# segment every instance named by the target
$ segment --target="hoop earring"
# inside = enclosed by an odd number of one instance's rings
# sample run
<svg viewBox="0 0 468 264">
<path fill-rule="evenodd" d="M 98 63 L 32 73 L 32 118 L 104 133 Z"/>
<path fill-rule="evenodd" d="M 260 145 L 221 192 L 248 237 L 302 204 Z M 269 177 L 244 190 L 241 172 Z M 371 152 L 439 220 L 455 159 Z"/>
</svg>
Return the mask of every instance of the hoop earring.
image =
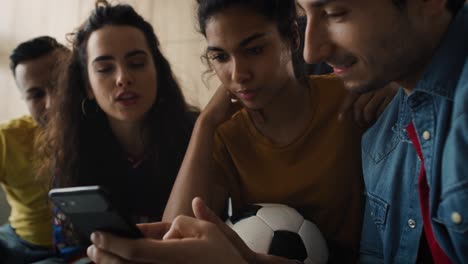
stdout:
<svg viewBox="0 0 468 264">
<path fill-rule="evenodd" d="M 93 100 L 91 100 L 85 97 L 81 102 L 81 114 L 82 112 L 84 117 L 85 116 L 89 113 L 86 113 L 86 109 L 87 107 L 89 111 L 89 107 L 86 106 L 86 103 L 90 103 L 88 105 L 92 104 Z M 98 106 L 97 105 L 96 103 L 95 108 L 96 108 L 95 110 L 96 114 L 99 110 Z"/>
<path fill-rule="evenodd" d="M 92 106 L 93 104 L 95 109 L 94 112 L 98 114 L 100 109 L 97 103 L 93 100 L 89 99 L 85 97 L 81 102 L 81 109 L 83 116 L 87 116 L 87 111 L 86 113 L 87 106 L 86 104 L 89 103 L 88 105 L 91 105 L 91 109 L 93 106 Z M 89 111 L 89 106 L 88 109 Z M 91 113 L 92 115 L 92 112 Z"/>
<path fill-rule="evenodd" d="M 85 105 L 87 100 L 87 98 L 83 98 L 83 100 L 81 102 L 81 109 L 83 116 L 86 116 L 87 114 L 85 109 Z"/>
</svg>

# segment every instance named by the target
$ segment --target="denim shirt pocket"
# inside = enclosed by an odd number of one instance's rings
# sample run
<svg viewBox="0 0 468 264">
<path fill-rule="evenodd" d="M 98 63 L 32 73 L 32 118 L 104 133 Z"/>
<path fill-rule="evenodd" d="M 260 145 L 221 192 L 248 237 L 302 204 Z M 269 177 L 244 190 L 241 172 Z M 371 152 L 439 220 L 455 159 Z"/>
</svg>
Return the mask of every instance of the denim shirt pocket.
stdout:
<svg viewBox="0 0 468 264">
<path fill-rule="evenodd" d="M 438 206 L 436 216 L 433 220 L 438 223 L 442 224 L 451 231 L 456 232 L 462 234 L 468 232 L 468 210 L 466 210 L 466 201 L 468 201 L 468 192 L 466 188 L 462 188 L 455 191 L 452 191 L 444 196 Z"/>
<path fill-rule="evenodd" d="M 375 224 L 383 231 L 384 226 L 386 222 L 389 206 L 389 204 L 387 203 L 382 199 L 367 192 L 367 196 L 369 205 L 370 214 Z"/>
<path fill-rule="evenodd" d="M 395 136 L 391 136 L 388 140 L 386 140 L 384 144 L 379 146 L 378 144 L 373 145 L 369 147 L 369 146 L 364 149 L 363 149 L 367 155 L 372 161 L 375 164 L 377 164 L 382 160 L 395 149 L 395 148 L 400 141 L 399 136 L 397 135 L 393 135 Z"/>
<path fill-rule="evenodd" d="M 398 100 L 394 100 L 387 108 L 375 125 L 366 131 L 362 138 L 362 151 L 364 164 L 366 161 L 370 161 L 375 165 L 377 164 L 389 155 L 397 146 L 402 141 L 407 140 L 407 135 L 401 125 L 405 120 L 406 116 L 400 116 L 398 108 Z"/>
</svg>

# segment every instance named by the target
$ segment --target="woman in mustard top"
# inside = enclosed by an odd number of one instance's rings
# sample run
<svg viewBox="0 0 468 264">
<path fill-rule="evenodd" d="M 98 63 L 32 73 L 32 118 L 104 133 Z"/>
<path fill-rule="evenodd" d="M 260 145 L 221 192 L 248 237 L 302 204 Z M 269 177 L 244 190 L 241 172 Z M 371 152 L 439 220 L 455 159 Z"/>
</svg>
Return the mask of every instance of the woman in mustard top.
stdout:
<svg viewBox="0 0 468 264">
<path fill-rule="evenodd" d="M 220 217 L 230 196 L 234 213 L 253 203 L 283 203 L 295 208 L 318 226 L 328 243 L 331 262 L 343 263 L 354 260 L 357 253 L 361 227 L 363 190 L 360 154 L 360 140 L 363 129 L 355 123 L 350 115 L 338 118 L 342 104 L 347 94 L 341 81 L 332 75 L 326 76 L 306 77 L 295 57 L 300 42 L 296 18 L 295 1 L 226 1 L 200 0 L 198 7 L 199 28 L 207 42 L 205 60 L 223 84 L 201 115 L 195 127 L 189 147 L 165 212 L 164 219 L 169 221 L 181 214 L 191 214 L 190 202 L 196 195 L 202 198 Z M 233 105 L 230 98 L 236 98 L 242 106 L 241 110 L 232 116 Z M 387 94 L 371 95 L 381 103 Z"/>
</svg>

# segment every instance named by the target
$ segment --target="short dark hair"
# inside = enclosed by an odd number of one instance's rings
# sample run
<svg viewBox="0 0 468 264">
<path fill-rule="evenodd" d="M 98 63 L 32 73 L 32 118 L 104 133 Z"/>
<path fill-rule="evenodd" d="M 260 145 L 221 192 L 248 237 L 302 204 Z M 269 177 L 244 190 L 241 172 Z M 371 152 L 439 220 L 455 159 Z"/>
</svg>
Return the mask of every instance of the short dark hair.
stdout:
<svg viewBox="0 0 468 264">
<path fill-rule="evenodd" d="M 449 11 L 454 15 L 458 12 L 463 5 L 465 1 L 466 0 L 447 0 L 446 6 Z M 396 6 L 401 8 L 405 6 L 406 4 L 406 0 L 392 0 L 395 4 Z"/>
<path fill-rule="evenodd" d="M 17 65 L 25 61 L 35 59 L 47 54 L 57 49 L 69 50 L 65 46 L 59 43 L 55 38 L 48 36 L 40 36 L 21 43 L 13 50 L 9 57 L 10 61 L 10 68 L 15 76 L 15 69 Z"/>
</svg>

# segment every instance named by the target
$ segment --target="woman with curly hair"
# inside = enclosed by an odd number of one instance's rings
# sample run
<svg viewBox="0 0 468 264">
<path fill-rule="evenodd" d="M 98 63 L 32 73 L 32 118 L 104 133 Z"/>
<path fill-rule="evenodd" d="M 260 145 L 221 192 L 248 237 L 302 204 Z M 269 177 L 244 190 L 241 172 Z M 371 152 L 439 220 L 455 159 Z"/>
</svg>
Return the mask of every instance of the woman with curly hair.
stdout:
<svg viewBox="0 0 468 264">
<path fill-rule="evenodd" d="M 46 159 L 42 168 L 53 168 L 53 187 L 63 187 L 100 185 L 109 191 L 111 202 L 136 223 L 160 220 L 174 181 L 185 153 L 196 115 L 189 110 L 167 60 L 161 53 L 158 40 L 151 25 L 140 16 L 130 5 L 112 5 L 99 0 L 94 11 L 72 36 L 73 53 L 62 79 L 61 86 L 51 111 L 51 120 L 43 139 L 50 143 L 43 149 Z M 58 209 L 54 209 L 54 243 L 60 257 L 68 261 L 83 255 L 88 238 L 79 237 L 70 226 L 66 218 Z"/>
</svg>

